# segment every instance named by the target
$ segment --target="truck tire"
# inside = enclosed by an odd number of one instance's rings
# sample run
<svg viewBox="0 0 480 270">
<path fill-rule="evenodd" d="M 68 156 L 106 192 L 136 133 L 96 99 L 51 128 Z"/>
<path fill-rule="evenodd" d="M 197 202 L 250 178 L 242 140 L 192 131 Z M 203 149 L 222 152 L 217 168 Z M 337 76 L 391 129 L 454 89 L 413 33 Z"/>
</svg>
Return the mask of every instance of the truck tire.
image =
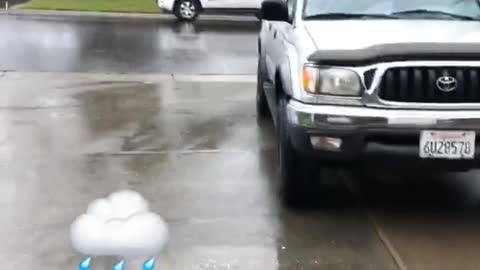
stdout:
<svg viewBox="0 0 480 270">
<path fill-rule="evenodd" d="M 198 16 L 201 8 L 199 2 L 196 0 L 177 0 L 174 5 L 174 14 L 179 20 L 184 21 L 194 21 Z"/>
<path fill-rule="evenodd" d="M 270 113 L 264 90 L 263 83 L 264 83 L 263 78 L 260 55 L 259 56 L 257 70 L 257 82 L 256 101 L 256 105 L 257 119 L 262 120 L 262 119 L 266 119 L 270 117 Z"/>
<path fill-rule="evenodd" d="M 319 193 L 322 182 L 321 175 L 321 169 L 318 163 L 313 159 L 308 158 L 295 151 L 291 143 L 287 126 L 287 115 L 286 111 L 287 101 L 285 98 L 280 98 L 277 111 L 277 141 L 280 181 L 280 197 L 283 203 L 288 206 L 301 207 L 313 201 Z"/>
</svg>

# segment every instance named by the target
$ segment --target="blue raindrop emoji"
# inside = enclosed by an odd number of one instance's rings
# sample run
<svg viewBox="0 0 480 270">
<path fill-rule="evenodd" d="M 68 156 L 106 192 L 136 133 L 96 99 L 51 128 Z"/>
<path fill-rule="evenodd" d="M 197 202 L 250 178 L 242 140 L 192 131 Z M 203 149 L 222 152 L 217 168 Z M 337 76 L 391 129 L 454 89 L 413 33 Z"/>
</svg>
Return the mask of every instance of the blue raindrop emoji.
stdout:
<svg viewBox="0 0 480 270">
<path fill-rule="evenodd" d="M 125 264 L 124 260 L 121 260 L 121 261 L 114 265 L 112 269 L 113 270 L 124 270 L 124 266 Z"/>
<path fill-rule="evenodd" d="M 142 270 L 154 270 L 155 266 L 155 258 L 152 257 L 152 258 L 146 261 L 143 265 L 143 266 Z"/>
<path fill-rule="evenodd" d="M 78 270 L 91 270 L 91 257 L 88 257 L 84 259 L 79 265 Z"/>
</svg>

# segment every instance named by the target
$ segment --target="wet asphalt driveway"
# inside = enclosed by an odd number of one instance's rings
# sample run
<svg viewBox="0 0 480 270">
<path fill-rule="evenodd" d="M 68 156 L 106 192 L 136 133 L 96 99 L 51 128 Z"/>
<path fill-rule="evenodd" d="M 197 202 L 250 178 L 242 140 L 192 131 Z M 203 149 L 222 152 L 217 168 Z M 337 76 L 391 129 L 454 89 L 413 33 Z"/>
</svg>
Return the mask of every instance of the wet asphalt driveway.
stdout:
<svg viewBox="0 0 480 270">
<path fill-rule="evenodd" d="M 259 25 L 258 21 L 234 21 L 221 23 L 208 21 L 195 24 L 183 23 L 154 19 L 135 20 L 131 19 L 109 19 L 78 17 L 69 17 L 21 16 L 6 15 L 0 17 L 0 70 L 30 71 L 81 72 L 149 73 L 237 74 L 253 74 L 256 70 L 256 42 Z"/>
<path fill-rule="evenodd" d="M 0 73 L 0 209 L 0 255 L 4 269 L 76 269 L 83 256 L 72 251 L 68 235 L 69 225 L 77 215 L 83 213 L 88 202 L 118 189 L 129 188 L 141 192 L 152 204 L 152 209 L 162 215 L 170 225 L 171 239 L 165 252 L 158 256 L 157 269 L 231 270 L 236 269 L 420 269 L 480 269 L 480 249 L 479 176 L 478 172 L 447 174 L 433 174 L 378 172 L 361 173 L 337 170 L 327 172 L 332 180 L 338 183 L 329 207 L 321 207 L 315 202 L 305 209 L 288 209 L 279 204 L 276 192 L 276 165 L 275 138 L 270 123 L 257 123 L 254 102 L 255 89 L 256 27 L 200 23 L 194 35 L 189 29 L 178 32 L 174 22 L 133 21 L 51 18 L 24 18 L 0 16 L 0 54 L 0 68 L 9 71 Z M 94 258 L 93 270 L 110 269 L 117 258 Z M 139 269 L 138 262 L 128 262 L 128 269 Z M 107 35 L 94 27 L 112 31 Z M 186 43 L 185 32 L 194 40 Z M 15 26 L 16 31 L 7 29 L 6 25 Z M 219 75 L 198 75 L 212 72 Z"/>
</svg>

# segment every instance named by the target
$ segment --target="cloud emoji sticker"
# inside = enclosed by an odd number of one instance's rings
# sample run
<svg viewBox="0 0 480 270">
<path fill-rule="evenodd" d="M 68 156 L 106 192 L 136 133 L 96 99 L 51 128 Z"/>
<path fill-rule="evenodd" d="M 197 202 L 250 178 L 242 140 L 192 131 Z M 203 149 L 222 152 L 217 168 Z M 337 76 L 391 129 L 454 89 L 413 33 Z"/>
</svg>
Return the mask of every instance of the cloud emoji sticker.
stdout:
<svg viewBox="0 0 480 270">
<path fill-rule="evenodd" d="M 86 213 L 76 218 L 71 227 L 71 239 L 73 247 L 79 252 L 89 256 L 100 256 L 104 255 L 119 256 L 126 258 L 145 257 L 153 257 L 161 252 L 168 240 L 168 228 L 166 222 L 158 215 L 149 211 L 148 203 L 139 193 L 129 190 L 124 190 L 113 193 L 105 198 L 95 200 L 89 205 Z"/>
</svg>

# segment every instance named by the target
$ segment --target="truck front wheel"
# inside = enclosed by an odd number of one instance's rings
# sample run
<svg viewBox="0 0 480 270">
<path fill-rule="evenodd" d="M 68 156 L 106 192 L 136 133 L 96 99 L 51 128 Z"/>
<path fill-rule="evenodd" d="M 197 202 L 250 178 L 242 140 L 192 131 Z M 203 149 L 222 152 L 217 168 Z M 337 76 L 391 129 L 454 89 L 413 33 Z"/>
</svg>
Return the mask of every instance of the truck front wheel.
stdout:
<svg viewBox="0 0 480 270">
<path fill-rule="evenodd" d="M 258 58 L 257 73 L 257 82 L 256 101 L 256 105 L 257 119 L 266 119 L 270 116 L 270 112 L 266 98 L 266 97 L 263 84 L 264 84 L 262 67 L 261 64 L 261 56 L 260 54 Z"/>
<path fill-rule="evenodd" d="M 304 156 L 300 153 L 296 152 L 291 143 L 287 126 L 287 116 L 286 112 L 287 100 L 282 97 L 279 101 L 277 112 L 277 144 L 279 165 L 280 183 L 280 196 L 283 202 L 289 206 L 303 206 L 313 200 L 319 195 L 319 188 L 322 184 L 320 164 L 311 159 Z"/>
</svg>

